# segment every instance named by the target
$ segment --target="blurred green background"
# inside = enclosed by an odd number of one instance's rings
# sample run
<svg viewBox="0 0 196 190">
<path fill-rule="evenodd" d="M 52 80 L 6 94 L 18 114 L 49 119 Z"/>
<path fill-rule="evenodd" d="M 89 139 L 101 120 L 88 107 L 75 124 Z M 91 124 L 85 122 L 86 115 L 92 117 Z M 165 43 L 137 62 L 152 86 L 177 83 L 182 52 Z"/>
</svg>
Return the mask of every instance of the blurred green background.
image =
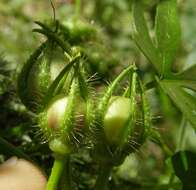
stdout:
<svg viewBox="0 0 196 190">
<path fill-rule="evenodd" d="M 0 115 L 0 134 L 10 142 L 19 147 L 27 153 L 33 158 L 49 173 L 52 161 L 51 153 L 46 144 L 40 142 L 39 135 L 36 135 L 36 122 L 33 118 L 32 114 L 25 109 L 18 98 L 16 91 L 16 82 L 17 75 L 26 60 L 33 51 L 46 38 L 36 33 L 31 32 L 36 26 L 33 21 L 52 22 L 53 18 L 53 10 L 49 0 L 1 0 L 0 3 Z M 81 42 L 82 46 L 90 57 L 90 74 L 98 73 L 99 82 L 98 86 L 104 85 L 113 78 L 125 67 L 130 63 L 135 61 L 140 71 L 144 83 L 151 81 L 153 74 L 151 67 L 147 61 L 137 48 L 131 38 L 131 28 L 130 24 L 131 16 L 131 0 L 81 0 L 81 7 L 78 7 L 76 1 L 72 0 L 54 0 L 56 18 L 65 25 L 71 27 L 74 22 L 83 25 L 88 25 L 96 30 L 95 37 Z M 157 144 L 148 140 L 139 152 L 128 157 L 122 166 L 115 168 L 110 185 L 110 189 L 167 189 L 171 174 L 170 164 L 165 160 L 166 156 L 164 152 Z M 148 91 L 148 96 L 150 103 L 153 127 L 159 132 L 163 138 L 165 144 L 174 152 L 179 149 L 184 150 L 190 150 L 196 153 L 196 142 L 195 133 L 191 126 L 187 122 L 182 123 L 181 114 L 169 99 L 160 89 Z M 196 56 L 196 11 L 195 0 L 179 0 L 179 14 L 181 22 L 182 32 L 182 44 L 177 57 L 173 70 L 177 71 L 195 64 Z M 85 149 L 74 155 L 72 160 L 73 164 L 75 182 L 80 182 L 80 189 L 92 189 L 96 174 L 96 167 L 90 157 L 88 150 Z M 158 0 L 144 0 L 148 14 L 146 14 L 150 28 L 152 29 L 154 24 L 155 6 Z M 182 124 L 187 126 L 184 132 L 184 142 L 178 142 L 180 137 Z M 173 189 L 181 189 L 181 185 L 178 179 L 175 177 Z M 0 158 L 1 163 L 9 156 L 2 154 Z"/>
</svg>

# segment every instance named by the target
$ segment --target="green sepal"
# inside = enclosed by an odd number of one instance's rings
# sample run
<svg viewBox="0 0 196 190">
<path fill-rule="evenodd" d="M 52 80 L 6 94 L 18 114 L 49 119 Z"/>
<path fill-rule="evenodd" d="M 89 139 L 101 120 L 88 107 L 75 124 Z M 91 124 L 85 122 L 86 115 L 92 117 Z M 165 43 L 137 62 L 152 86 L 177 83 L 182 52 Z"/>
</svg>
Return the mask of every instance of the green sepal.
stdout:
<svg viewBox="0 0 196 190">
<path fill-rule="evenodd" d="M 106 146 L 103 144 L 106 144 L 107 143 L 105 138 L 103 125 L 105 113 L 106 113 L 110 98 L 111 98 L 112 94 L 117 87 L 120 81 L 132 70 L 134 66 L 132 65 L 131 64 L 128 68 L 124 69 L 112 83 L 108 86 L 107 90 L 104 95 L 100 100 L 98 104 L 95 112 L 96 114 L 93 119 L 94 121 L 91 126 L 92 135 L 94 140 L 95 145 L 100 143 L 104 145 L 102 146 Z"/>
<path fill-rule="evenodd" d="M 70 147 L 63 143 L 61 139 L 56 138 L 52 140 L 49 142 L 49 148 L 55 153 L 59 155 L 66 155 L 71 153 L 72 151 Z"/>
<path fill-rule="evenodd" d="M 98 110 L 99 114 L 96 115 L 99 115 L 100 114 L 99 119 L 103 120 L 106 110 L 107 107 L 110 99 L 112 95 L 112 94 L 117 87 L 117 86 L 122 79 L 127 76 L 128 72 L 129 73 L 132 69 L 133 71 L 134 65 L 130 65 L 128 68 L 124 69 L 112 83 L 108 88 L 100 102 L 98 106 Z"/>
<path fill-rule="evenodd" d="M 125 124 L 122 131 L 121 137 L 121 141 L 120 146 L 124 146 L 124 144 L 128 142 L 130 137 L 129 133 L 130 134 L 132 134 L 134 129 L 133 128 L 134 124 L 135 126 L 136 116 L 136 110 L 137 102 L 136 98 L 137 94 L 136 90 L 137 86 L 137 75 L 135 71 L 131 76 L 130 87 L 130 93 L 128 98 L 130 99 L 130 109 L 129 118 L 127 122 Z"/>
<path fill-rule="evenodd" d="M 124 127 L 124 138 L 123 142 L 119 148 L 124 156 L 126 156 L 131 153 L 139 150 L 140 147 L 144 142 L 149 133 L 150 129 L 150 123 L 151 119 L 150 114 L 149 107 L 145 92 L 144 87 L 136 72 L 133 72 L 132 77 L 129 84 L 130 88 L 130 93 L 128 97 L 131 101 L 130 102 L 130 110 L 131 110 L 129 118 L 127 122 Z"/>
<path fill-rule="evenodd" d="M 78 93 L 78 84 L 76 79 L 73 79 L 70 89 L 70 91 L 68 97 L 68 103 L 66 107 L 65 113 L 60 127 L 62 131 L 62 133 L 68 134 L 68 136 L 71 132 L 74 126 L 74 118 L 75 120 L 74 116 L 76 101 Z"/>
<path fill-rule="evenodd" d="M 55 44 L 57 44 L 62 48 L 64 52 L 70 53 L 70 45 L 67 41 L 63 40 L 58 36 L 56 32 L 52 31 L 49 26 L 48 26 L 43 23 L 39 22 L 34 22 L 37 24 L 42 28 L 40 29 L 33 29 L 33 32 L 37 32 L 46 36 L 48 39 L 53 41 L 57 43 Z"/>
<path fill-rule="evenodd" d="M 75 119 L 76 105 L 76 100 L 78 97 L 78 87 L 77 80 L 74 78 L 70 87 L 70 91 L 67 97 L 62 95 L 57 95 L 59 96 L 54 97 L 42 113 L 40 113 L 39 118 L 39 125 L 42 132 L 45 140 L 49 142 L 49 145 L 52 151 L 58 154 L 64 154 L 68 153 L 76 148 L 78 142 L 76 142 L 77 140 L 74 134 L 74 128 L 76 123 Z M 48 117 L 53 115 L 48 115 L 51 107 L 52 106 L 57 102 L 55 101 L 60 101 L 65 98 L 66 98 L 66 104 L 64 99 L 62 103 L 65 107 L 60 107 L 62 106 L 55 108 L 58 109 L 64 109 L 59 114 L 61 115 L 59 116 L 57 115 L 53 117 L 59 117 L 56 119 L 50 121 L 52 122 L 59 122 L 56 124 L 51 124 L 51 126 L 49 126 L 49 119 Z"/>
<path fill-rule="evenodd" d="M 134 65 L 130 68 L 128 68 L 117 77 L 108 88 L 100 102 L 96 111 L 95 122 L 92 130 L 94 130 L 94 140 L 95 146 L 94 153 L 96 158 L 98 162 L 104 162 L 108 164 L 116 165 L 116 166 L 122 163 L 126 156 L 133 152 L 137 152 L 142 144 L 143 144 L 150 130 L 150 116 L 149 109 L 146 97 L 144 88 L 136 72 L 136 68 Z M 105 123 L 105 116 L 108 106 L 114 102 L 114 104 L 117 100 L 120 101 L 119 98 L 125 98 L 123 101 L 124 102 L 126 98 L 128 101 L 129 107 L 128 115 L 126 117 L 122 112 L 116 117 L 112 119 L 109 118 L 108 123 L 109 124 Z M 111 99 L 112 94 L 121 80 L 129 74 L 130 76 L 130 82 L 129 87 L 125 90 L 124 97 L 115 97 L 115 96 Z M 121 128 L 118 134 L 114 130 L 114 135 L 110 126 L 117 124 L 119 120 L 124 119 L 124 116 L 127 119 Z M 119 105 L 119 102 L 114 106 L 118 109 L 116 106 Z M 108 135 L 111 131 L 111 138 Z M 122 102 L 120 104 L 123 108 Z M 109 132 L 106 131 L 105 126 Z M 119 124 L 121 127 L 121 122 Z M 121 118 L 121 114 L 123 115 Z"/>
<path fill-rule="evenodd" d="M 29 58 L 24 65 L 18 77 L 17 82 L 17 88 L 18 94 L 22 102 L 27 108 L 33 112 L 39 112 L 40 109 L 41 97 L 38 97 L 41 96 L 43 96 L 37 90 L 39 89 L 32 89 L 33 86 L 32 81 L 29 81 L 29 76 L 35 74 L 34 71 L 32 71 L 35 66 L 40 70 L 41 69 L 46 69 L 48 70 L 48 66 L 50 66 L 46 64 L 43 68 L 41 63 L 38 64 L 38 60 L 43 51 L 46 47 L 48 42 L 45 42 L 39 46 Z M 41 82 L 39 81 L 40 79 L 42 82 L 42 76 L 40 75 L 41 79 L 40 77 L 39 80 L 35 79 L 34 78 L 35 76 L 32 77 L 31 80 L 37 80 L 37 83 Z M 43 79 L 46 82 L 47 79 Z M 35 88 L 39 88 L 37 85 Z M 44 74 L 43 78 L 46 76 Z M 49 78 L 49 77 L 47 74 L 47 78 Z"/>
<path fill-rule="evenodd" d="M 98 162 L 102 162 L 109 163 L 113 165 L 119 165 L 123 160 L 124 156 L 122 157 L 116 148 L 116 145 L 114 149 L 108 143 L 105 136 L 104 131 L 103 124 L 104 126 L 104 117 L 107 110 L 108 105 L 112 95 L 121 80 L 126 76 L 133 70 L 135 66 L 134 65 L 130 65 L 130 66 L 122 71 L 114 81 L 110 84 L 105 93 L 103 97 L 101 98 L 95 111 L 95 115 L 93 119 L 93 122 L 90 128 L 91 132 L 91 136 L 94 143 L 95 147 L 93 151 L 93 155 L 97 161 Z"/>
<path fill-rule="evenodd" d="M 45 108 L 51 100 L 52 98 L 61 93 L 62 90 L 64 86 L 64 84 L 71 69 L 73 68 L 74 64 L 78 62 L 81 56 L 80 55 L 80 54 L 75 57 L 66 65 L 65 66 L 63 69 L 51 84 L 48 89 L 48 90 L 44 99 L 44 102 Z"/>
<path fill-rule="evenodd" d="M 85 72 L 84 69 L 81 64 L 79 65 L 78 66 L 78 70 L 77 75 L 78 79 L 79 93 L 83 100 L 84 100 L 85 104 L 85 130 L 89 131 L 91 121 L 93 120 L 94 110 L 93 104 L 92 95 L 89 88 L 87 80 L 85 76 Z"/>
</svg>

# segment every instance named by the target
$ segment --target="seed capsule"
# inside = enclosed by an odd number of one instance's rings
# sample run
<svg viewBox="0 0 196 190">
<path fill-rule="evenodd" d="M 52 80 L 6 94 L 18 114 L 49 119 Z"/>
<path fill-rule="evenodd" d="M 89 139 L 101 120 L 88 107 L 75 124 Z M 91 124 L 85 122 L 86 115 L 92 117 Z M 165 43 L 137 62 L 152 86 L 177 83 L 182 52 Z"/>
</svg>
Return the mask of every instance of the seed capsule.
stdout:
<svg viewBox="0 0 196 190">
<path fill-rule="evenodd" d="M 45 137 L 49 142 L 50 149 L 54 152 L 58 153 L 59 154 L 66 154 L 71 152 L 77 145 L 81 141 L 80 137 L 83 132 L 84 127 L 85 123 L 85 104 L 82 100 L 78 98 L 74 98 L 70 95 L 65 97 L 60 96 L 53 99 L 46 110 L 42 113 L 40 115 L 40 121 L 39 119 L 40 127 Z"/>
<path fill-rule="evenodd" d="M 104 120 L 104 130 L 106 137 L 106 138 L 110 144 L 119 144 L 121 140 L 123 131 L 123 128 L 128 121 L 130 114 L 131 111 L 130 106 L 130 99 L 128 98 L 118 96 L 120 97 L 118 97 L 116 96 L 111 98 L 105 115 Z"/>
<path fill-rule="evenodd" d="M 92 128 L 93 141 L 95 146 L 94 155 L 98 162 L 106 164 L 118 165 L 122 163 L 126 156 L 131 153 L 138 151 L 140 147 L 144 142 L 147 132 L 148 134 L 149 120 L 148 107 L 145 98 L 144 92 L 142 88 L 142 85 L 138 77 L 134 66 L 131 66 L 121 72 L 119 75 L 110 85 L 106 91 L 103 97 L 101 97 L 95 112 L 94 121 Z M 122 96 L 112 96 L 113 92 L 117 87 L 120 81 L 128 74 L 130 74 L 130 71 L 132 71 L 130 78 L 130 83 L 125 92 Z"/>
</svg>

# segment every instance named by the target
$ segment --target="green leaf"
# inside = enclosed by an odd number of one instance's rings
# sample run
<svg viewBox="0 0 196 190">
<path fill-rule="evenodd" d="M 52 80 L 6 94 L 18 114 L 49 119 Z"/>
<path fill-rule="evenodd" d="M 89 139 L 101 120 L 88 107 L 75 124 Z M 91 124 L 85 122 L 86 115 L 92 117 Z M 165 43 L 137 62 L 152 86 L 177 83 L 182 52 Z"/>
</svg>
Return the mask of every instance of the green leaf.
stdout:
<svg viewBox="0 0 196 190">
<path fill-rule="evenodd" d="M 196 81 L 196 64 L 194 64 L 194 65 L 183 71 L 179 73 L 173 75 L 173 77 L 175 77 L 177 79 L 189 80 Z"/>
<path fill-rule="evenodd" d="M 180 110 L 193 126 L 196 130 L 196 98 L 194 93 L 192 94 L 189 93 L 183 88 L 180 80 L 161 80 L 163 81 L 159 81 L 160 86 L 162 87 L 166 94 L 170 95 L 169 96 Z"/>
<path fill-rule="evenodd" d="M 10 156 L 17 156 L 17 157 L 26 159 L 30 161 L 31 160 L 29 156 L 23 153 L 19 148 L 14 146 L 14 145 L 11 144 L 7 141 L 1 137 L 0 138 L 0 154 L 4 154 Z"/>
<path fill-rule="evenodd" d="M 172 183 L 174 184 L 169 185 L 171 184 L 166 184 L 156 185 L 155 187 L 155 185 L 152 187 L 145 189 L 146 190 L 170 190 L 168 189 L 175 190 L 181 190 L 181 183 Z"/>
<path fill-rule="evenodd" d="M 132 13 L 132 23 L 131 21 L 132 27 L 132 37 L 135 42 L 140 49 L 151 63 L 152 63 L 160 75 L 161 72 L 161 63 L 162 61 L 161 56 L 158 50 L 154 45 L 150 37 L 146 21 L 145 22 L 143 6 L 140 0 L 136 0 L 133 2 Z"/>
<path fill-rule="evenodd" d="M 155 23 L 155 28 L 157 47 L 161 54 L 163 62 L 162 63 L 161 74 L 164 76 L 170 73 L 171 71 L 171 66 L 175 59 L 176 53 L 179 47 L 180 43 L 181 35 L 181 31 L 178 13 L 177 12 L 177 1 L 175 0 L 163 0 L 165 1 L 160 1 L 157 7 Z"/>
<path fill-rule="evenodd" d="M 196 188 L 196 161 L 195 163 L 196 158 L 196 154 L 193 153 L 188 151 L 182 151 L 177 153 L 173 156 L 172 157 L 172 162 L 175 172 L 175 173 L 179 178 L 182 181 L 183 185 L 183 190 L 195 190 Z"/>
<path fill-rule="evenodd" d="M 171 75 L 169 78 L 172 79 L 172 80 L 177 82 L 178 84 L 179 85 L 183 87 L 191 89 L 195 91 L 196 91 L 196 64 L 187 69 L 179 73 Z"/>
</svg>

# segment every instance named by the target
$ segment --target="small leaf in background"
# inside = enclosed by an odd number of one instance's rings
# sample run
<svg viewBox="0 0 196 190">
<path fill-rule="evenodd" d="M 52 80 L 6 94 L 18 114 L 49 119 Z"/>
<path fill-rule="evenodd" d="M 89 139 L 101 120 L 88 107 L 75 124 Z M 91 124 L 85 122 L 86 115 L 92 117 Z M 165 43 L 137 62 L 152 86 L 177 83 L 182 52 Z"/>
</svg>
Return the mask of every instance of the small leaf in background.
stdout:
<svg viewBox="0 0 196 190">
<path fill-rule="evenodd" d="M 172 160 L 173 167 L 175 171 L 175 173 L 179 178 L 182 181 L 183 185 L 183 190 L 195 190 L 196 188 L 196 154 L 193 153 L 188 151 L 182 151 L 177 153 L 171 158 Z"/>
<path fill-rule="evenodd" d="M 162 60 L 163 60 L 161 68 L 161 74 L 164 76 L 170 73 L 171 71 L 171 66 L 175 59 L 176 53 L 179 47 L 181 38 L 181 31 L 178 13 L 177 12 L 177 1 L 175 0 L 163 0 L 165 1 L 160 1 L 157 7 L 155 23 L 155 29 L 157 46 L 162 56 Z"/>
<path fill-rule="evenodd" d="M 177 80 L 175 79 L 177 79 L 181 85 L 182 86 L 189 88 L 195 91 L 196 91 L 196 64 L 192 66 L 184 71 L 181 72 L 174 75 L 173 74 L 173 79 Z"/>
<path fill-rule="evenodd" d="M 133 2 L 132 13 L 132 37 L 135 42 L 137 45 L 148 59 L 154 66 L 158 73 L 161 73 L 161 56 L 158 50 L 154 45 L 150 37 L 146 21 L 145 22 L 143 6 L 140 0 L 136 0 Z"/>
<path fill-rule="evenodd" d="M 159 82 L 165 93 L 169 95 L 169 96 L 180 110 L 185 116 L 188 121 L 189 119 L 189 121 L 196 130 L 196 97 L 192 94 L 188 93 L 185 89 L 181 87 L 181 81 L 175 80 L 163 80 Z"/>
<path fill-rule="evenodd" d="M 178 74 L 176 74 L 176 78 L 179 79 L 185 79 L 189 80 L 196 81 L 196 64 L 194 64 L 194 65 L 190 67 L 184 71 Z"/>
</svg>

